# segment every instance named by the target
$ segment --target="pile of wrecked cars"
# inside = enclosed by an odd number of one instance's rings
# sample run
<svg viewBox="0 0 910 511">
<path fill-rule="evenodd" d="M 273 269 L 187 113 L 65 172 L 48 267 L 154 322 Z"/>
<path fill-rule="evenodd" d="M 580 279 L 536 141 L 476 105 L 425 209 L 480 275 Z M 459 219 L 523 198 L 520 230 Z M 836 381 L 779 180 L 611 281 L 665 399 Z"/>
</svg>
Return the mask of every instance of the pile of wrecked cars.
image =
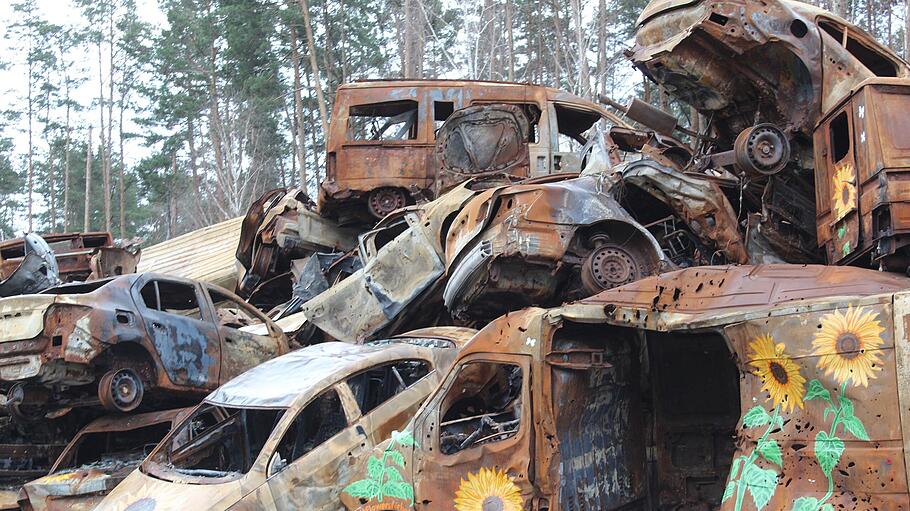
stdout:
<svg viewBox="0 0 910 511">
<path fill-rule="evenodd" d="M 646 76 L 700 116 L 694 127 L 642 101 L 603 106 L 562 91 L 527 84 L 437 80 L 368 80 L 338 87 L 327 137 L 326 169 L 315 201 L 302 189 L 267 191 L 243 215 L 209 231 L 237 237 L 200 271 L 234 288 L 174 276 L 176 259 L 162 256 L 136 274 L 139 253 L 84 234 L 33 236 L 1 245 L 0 387 L 8 416 L 0 424 L 0 475 L 38 480 L 8 485 L 0 503 L 27 510 L 299 509 L 508 511 L 613 510 L 761 510 L 910 509 L 910 390 L 906 328 L 910 315 L 908 237 L 904 177 L 910 161 L 906 118 L 910 65 L 857 27 L 811 5 L 786 0 L 654 1 L 642 12 L 628 57 Z M 81 274 L 64 263 L 67 250 L 76 251 Z M 179 245 L 194 245 L 192 232 Z"/>
</svg>

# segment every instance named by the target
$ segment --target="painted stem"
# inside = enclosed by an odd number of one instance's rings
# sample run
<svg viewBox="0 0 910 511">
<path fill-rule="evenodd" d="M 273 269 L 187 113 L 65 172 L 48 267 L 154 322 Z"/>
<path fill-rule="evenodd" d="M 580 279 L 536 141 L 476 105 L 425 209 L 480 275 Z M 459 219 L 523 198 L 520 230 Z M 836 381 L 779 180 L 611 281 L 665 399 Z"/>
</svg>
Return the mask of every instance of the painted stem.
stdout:
<svg viewBox="0 0 910 511">
<path fill-rule="evenodd" d="M 849 380 L 845 380 L 842 384 L 838 398 L 838 405 L 829 433 L 829 437 L 833 437 L 836 433 L 836 429 L 839 424 L 840 417 L 843 411 L 843 406 L 841 402 L 840 397 L 845 395 L 846 387 Z M 826 474 L 828 481 L 828 487 L 825 496 L 819 500 L 815 509 L 818 511 L 829 499 L 833 497 L 834 484 L 833 483 L 833 468 L 832 470 L 832 474 Z M 829 402 L 832 406 L 833 406 L 833 402 Z"/>
<path fill-rule="evenodd" d="M 737 482 L 737 492 L 735 506 L 735 511 L 740 511 L 742 507 L 744 499 L 746 485 L 742 483 L 742 476 L 745 472 L 748 466 L 751 466 L 758 457 L 759 448 L 767 439 L 771 432 L 775 427 L 779 413 L 779 406 L 774 409 L 769 426 L 757 442 L 756 446 L 750 454 L 745 460 L 740 470 Z"/>
</svg>

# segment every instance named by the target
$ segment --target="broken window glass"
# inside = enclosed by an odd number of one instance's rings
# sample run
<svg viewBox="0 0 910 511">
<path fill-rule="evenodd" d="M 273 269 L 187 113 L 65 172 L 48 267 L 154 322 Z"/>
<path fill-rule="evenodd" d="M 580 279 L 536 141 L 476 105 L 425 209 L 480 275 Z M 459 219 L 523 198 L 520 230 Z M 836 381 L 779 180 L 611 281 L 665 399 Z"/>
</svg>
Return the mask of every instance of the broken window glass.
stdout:
<svg viewBox="0 0 910 511">
<path fill-rule="evenodd" d="M 315 449 L 347 427 L 347 419 L 341 402 L 337 393 L 334 389 L 329 389 L 309 403 L 298 415 L 286 431 L 276 450 L 276 455 L 280 458 L 274 465 L 270 462 L 272 473 L 279 471 L 294 461 Z"/>
<path fill-rule="evenodd" d="M 249 471 L 282 415 L 286 409 L 251 409 L 226 407 L 210 404 L 204 404 L 176 429 L 151 461 L 158 467 L 157 473 L 173 473 L 184 476 L 219 479 L 238 476 Z"/>
<path fill-rule="evenodd" d="M 452 454 L 472 447 L 505 440 L 517 435 L 521 419 L 523 376 L 521 367 L 513 364 L 486 362 L 469 362 L 462 366 L 442 403 L 443 417 L 440 426 L 440 449 L 445 454 Z"/>
<path fill-rule="evenodd" d="M 181 283 L 165 281 L 150 281 L 141 288 L 140 294 L 147 308 L 200 320 L 201 314 L 194 286 Z"/>
<path fill-rule="evenodd" d="M 214 308 L 215 318 L 219 325 L 234 328 L 241 328 L 261 321 L 255 316 L 244 306 L 235 300 L 213 289 L 208 289 Z"/>
<path fill-rule="evenodd" d="M 421 360 L 406 360 L 392 363 L 370 369 L 348 379 L 347 382 L 358 403 L 361 413 L 365 415 L 400 392 L 411 386 L 430 372 L 430 366 L 428 362 Z"/>
<path fill-rule="evenodd" d="M 351 106 L 349 111 L 347 138 L 350 141 L 416 140 L 417 134 L 418 102 L 410 100 Z"/>
</svg>

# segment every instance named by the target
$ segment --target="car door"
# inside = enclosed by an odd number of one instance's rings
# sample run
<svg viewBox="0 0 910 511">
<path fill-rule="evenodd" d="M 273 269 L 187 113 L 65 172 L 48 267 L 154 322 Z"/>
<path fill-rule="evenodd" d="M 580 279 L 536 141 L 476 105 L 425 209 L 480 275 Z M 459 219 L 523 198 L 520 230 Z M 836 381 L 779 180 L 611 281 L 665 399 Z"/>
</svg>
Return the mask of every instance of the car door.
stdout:
<svg viewBox="0 0 910 511">
<path fill-rule="evenodd" d="M 852 100 L 843 105 L 840 110 L 826 119 L 815 132 L 816 147 L 826 148 L 819 151 L 821 158 L 817 158 L 816 171 L 817 195 L 826 194 L 817 198 L 820 204 L 828 204 L 831 216 L 827 218 L 827 232 L 820 234 L 820 238 L 831 240 L 827 244 L 828 260 L 831 264 L 839 262 L 849 257 L 860 248 L 862 240 L 859 184 L 857 170 L 856 153 L 854 149 L 852 105 Z"/>
<path fill-rule="evenodd" d="M 415 510 L 452 509 L 456 498 L 468 509 L 482 509 L 489 501 L 501 504 L 499 509 L 524 508 L 534 497 L 531 469 L 533 438 L 533 427 L 530 384 L 530 357 L 522 355 L 496 354 L 478 354 L 464 359 L 453 369 L 433 400 L 416 420 L 412 438 L 417 440 L 411 479 L 414 483 Z M 484 494 L 492 488 L 496 493 Z M 492 481 L 493 485 L 477 484 Z M 476 503 L 464 500 L 479 499 Z"/>
<path fill-rule="evenodd" d="M 219 369 L 221 357 L 220 339 L 216 327 L 200 305 L 205 300 L 197 286 L 191 283 L 165 279 L 151 278 L 145 281 L 140 281 L 134 292 L 136 300 L 142 310 L 143 323 L 156 355 L 169 380 L 176 386 L 197 387 L 203 389 L 215 389 L 219 384 Z"/>
<path fill-rule="evenodd" d="M 250 310 L 249 306 L 211 287 L 206 287 L 212 306 L 212 311 L 221 343 L 221 367 L 218 380 L 223 383 L 245 371 L 261 363 L 283 354 L 282 344 L 279 339 L 268 334 L 258 334 L 243 330 L 241 328 L 263 321 L 258 315 Z"/>
<path fill-rule="evenodd" d="M 353 472 L 354 465 L 361 453 L 373 447 L 361 428 L 354 424 L 358 412 L 346 384 L 340 383 L 325 390 L 300 409 L 297 415 L 283 433 L 268 464 L 267 484 L 277 511 L 338 509 L 339 505 L 339 489 L 345 485 L 344 478 Z"/>
</svg>

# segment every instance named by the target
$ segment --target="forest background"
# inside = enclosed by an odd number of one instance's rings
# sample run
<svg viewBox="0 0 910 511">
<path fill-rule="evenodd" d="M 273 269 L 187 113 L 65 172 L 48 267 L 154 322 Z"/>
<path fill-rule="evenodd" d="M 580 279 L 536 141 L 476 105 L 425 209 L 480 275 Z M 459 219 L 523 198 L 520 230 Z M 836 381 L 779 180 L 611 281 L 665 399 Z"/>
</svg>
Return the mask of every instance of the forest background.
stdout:
<svg viewBox="0 0 910 511">
<path fill-rule="evenodd" d="M 589 99 L 601 94 L 622 101 L 633 95 L 676 112 L 685 126 L 698 119 L 640 76 L 623 57 L 645 0 L 22 0 L 0 6 L 3 34 L 0 63 L 3 102 L 0 106 L 0 241 L 23 231 L 49 232 L 109 230 L 119 239 L 141 238 L 148 244 L 243 214 L 251 201 L 270 188 L 304 186 L 313 195 L 322 176 L 325 129 L 336 89 L 341 83 L 370 78 L 432 78 L 485 79 L 537 83 L 568 90 Z M 906 58 L 909 0 L 816 0 L 817 4 L 855 22 Z"/>
</svg>

